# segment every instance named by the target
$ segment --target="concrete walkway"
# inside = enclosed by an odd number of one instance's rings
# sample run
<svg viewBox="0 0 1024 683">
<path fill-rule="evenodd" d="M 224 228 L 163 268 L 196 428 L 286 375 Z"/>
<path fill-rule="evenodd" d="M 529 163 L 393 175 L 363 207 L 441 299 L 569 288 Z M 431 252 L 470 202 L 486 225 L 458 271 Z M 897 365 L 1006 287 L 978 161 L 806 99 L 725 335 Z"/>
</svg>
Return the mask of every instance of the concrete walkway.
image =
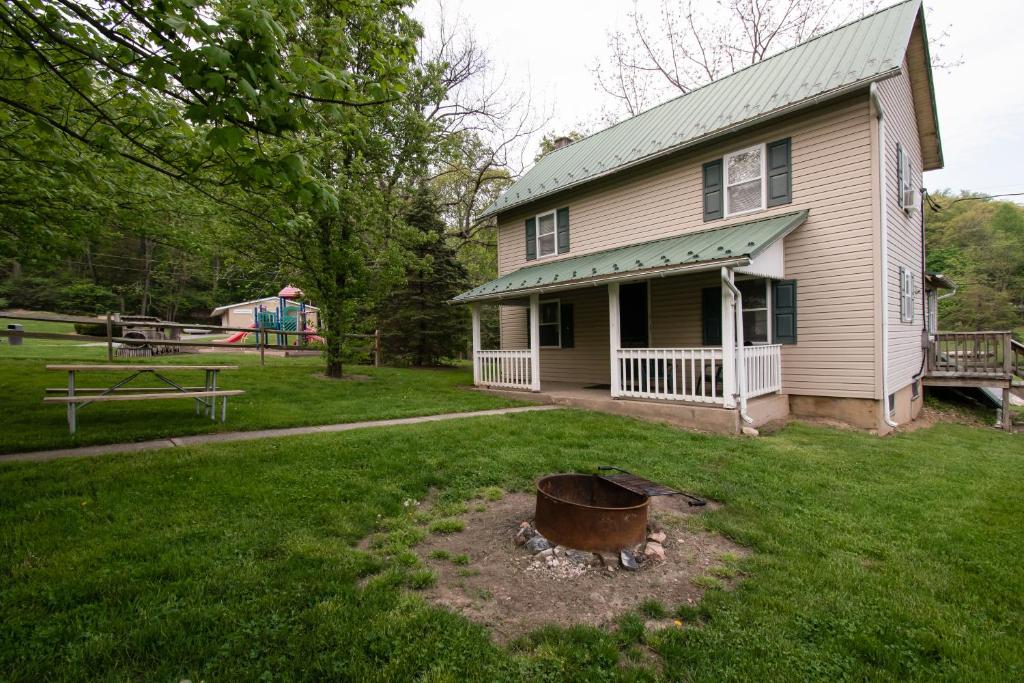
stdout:
<svg viewBox="0 0 1024 683">
<path fill-rule="evenodd" d="M 58 459 L 140 452 L 159 449 L 217 443 L 236 442 L 301 435 L 338 432 L 379 427 L 399 426 L 477 417 L 494 416 L 539 411 L 557 410 L 561 406 L 547 405 L 519 407 L 433 415 L 359 422 L 274 429 L 217 433 L 135 442 L 6 454 L 0 455 L 0 463 L 11 462 L 38 462 Z"/>
</svg>

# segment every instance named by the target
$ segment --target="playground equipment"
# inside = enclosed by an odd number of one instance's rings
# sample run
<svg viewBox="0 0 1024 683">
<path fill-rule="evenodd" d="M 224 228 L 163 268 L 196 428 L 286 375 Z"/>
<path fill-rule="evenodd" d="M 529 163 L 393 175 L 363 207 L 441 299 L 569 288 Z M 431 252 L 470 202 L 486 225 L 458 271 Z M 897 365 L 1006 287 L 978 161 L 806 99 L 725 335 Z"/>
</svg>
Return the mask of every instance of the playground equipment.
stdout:
<svg viewBox="0 0 1024 683">
<path fill-rule="evenodd" d="M 265 304 L 256 305 L 253 310 L 253 323 L 249 327 L 254 331 L 262 329 L 269 339 L 272 334 L 276 339 L 276 346 L 289 346 L 289 337 L 294 337 L 294 345 L 302 345 L 303 340 L 323 343 L 323 338 L 313 334 L 305 336 L 280 334 L 283 332 L 295 332 L 299 330 L 306 332 L 315 332 L 315 330 L 307 325 L 307 305 L 301 300 L 302 292 L 296 288 L 288 285 L 279 292 L 276 310 L 270 308 Z M 252 332 L 237 332 L 223 341 L 230 343 L 238 343 L 245 339 Z"/>
</svg>

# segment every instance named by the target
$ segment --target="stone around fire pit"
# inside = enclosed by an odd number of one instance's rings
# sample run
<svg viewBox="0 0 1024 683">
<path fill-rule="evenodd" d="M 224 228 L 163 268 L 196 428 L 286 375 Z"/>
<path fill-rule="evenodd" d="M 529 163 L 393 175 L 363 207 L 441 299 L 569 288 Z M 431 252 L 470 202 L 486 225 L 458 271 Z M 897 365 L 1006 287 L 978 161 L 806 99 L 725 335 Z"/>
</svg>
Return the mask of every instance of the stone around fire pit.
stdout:
<svg viewBox="0 0 1024 683">
<path fill-rule="evenodd" d="M 682 604 L 695 604 L 702 596 L 706 582 L 700 580 L 728 554 L 732 563 L 748 551 L 716 534 L 700 531 L 685 518 L 719 507 L 712 503 L 702 509 L 688 508 L 684 502 L 652 499 L 652 533 L 664 532 L 663 559 L 644 554 L 650 542 L 645 539 L 630 548 L 637 563 L 637 571 L 623 571 L 617 553 L 584 551 L 556 545 L 531 554 L 517 538 L 533 534 L 532 524 L 527 532 L 521 522 L 530 518 L 535 501 L 532 495 L 513 493 L 478 506 L 463 516 L 464 531 L 448 534 L 431 534 L 416 548 L 422 559 L 437 575 L 437 584 L 420 592 L 426 600 L 452 610 L 490 628 L 500 643 L 550 624 L 566 627 L 578 624 L 598 626 L 613 624 L 618 616 L 637 607 L 646 599 L 656 599 L 672 610 Z M 468 564 L 456 563 L 445 557 L 468 556 Z M 738 579 L 726 579 L 726 587 L 731 587 Z"/>
</svg>

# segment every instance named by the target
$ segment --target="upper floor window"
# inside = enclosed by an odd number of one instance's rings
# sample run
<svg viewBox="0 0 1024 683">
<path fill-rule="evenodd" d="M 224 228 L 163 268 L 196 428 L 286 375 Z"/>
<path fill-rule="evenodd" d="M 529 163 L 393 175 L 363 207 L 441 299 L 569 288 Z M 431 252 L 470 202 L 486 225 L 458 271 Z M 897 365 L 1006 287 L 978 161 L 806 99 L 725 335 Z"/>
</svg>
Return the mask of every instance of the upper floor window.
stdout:
<svg viewBox="0 0 1024 683">
<path fill-rule="evenodd" d="M 912 161 L 906 149 L 899 142 L 897 145 L 897 168 L 899 199 L 900 205 L 905 211 L 910 212 L 915 208 L 916 200 L 913 184 L 913 172 Z"/>
<path fill-rule="evenodd" d="M 745 214 L 792 202 L 791 173 L 791 140 L 787 138 L 765 144 L 761 144 L 728 153 L 721 158 L 703 164 L 703 208 L 705 221 Z"/>
<path fill-rule="evenodd" d="M 569 232 L 569 208 L 565 207 L 527 218 L 525 224 L 526 261 L 567 253 L 570 247 Z"/>
<path fill-rule="evenodd" d="M 736 215 L 764 208 L 764 145 L 760 145 L 729 154 L 725 156 L 726 194 L 726 216 Z"/>
<path fill-rule="evenodd" d="M 556 240 L 556 216 L 554 211 L 537 216 L 537 255 L 539 258 L 556 254 L 557 249 Z"/>
</svg>

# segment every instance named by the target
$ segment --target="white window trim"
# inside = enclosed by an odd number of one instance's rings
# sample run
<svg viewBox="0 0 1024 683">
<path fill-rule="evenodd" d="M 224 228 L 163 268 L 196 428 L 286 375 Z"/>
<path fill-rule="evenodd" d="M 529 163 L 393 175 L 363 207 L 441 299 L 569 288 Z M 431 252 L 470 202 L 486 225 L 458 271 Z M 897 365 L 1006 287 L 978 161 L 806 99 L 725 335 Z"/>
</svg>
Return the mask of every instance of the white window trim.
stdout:
<svg viewBox="0 0 1024 683">
<path fill-rule="evenodd" d="M 554 325 L 557 331 L 558 339 L 557 345 L 545 345 L 541 344 L 539 348 L 558 349 L 562 349 L 561 328 L 561 306 L 560 299 L 546 299 L 539 302 L 538 311 L 538 315 L 540 319 L 538 322 L 538 339 L 541 337 L 539 332 L 541 327 Z M 556 321 L 553 323 L 544 323 L 540 314 L 540 309 L 547 304 L 554 304 L 557 312 Z"/>
<path fill-rule="evenodd" d="M 724 155 L 722 159 L 722 177 L 724 217 L 727 218 L 749 214 L 766 209 L 767 191 L 766 177 L 767 173 L 766 143 L 759 144 L 733 151 Z M 728 162 L 730 157 L 755 150 L 760 150 L 761 167 L 760 172 L 761 197 L 760 206 L 735 213 L 730 210 L 729 193 Z"/>
<path fill-rule="evenodd" d="M 900 321 L 904 323 L 913 323 L 916 298 L 914 290 L 914 282 L 913 271 L 900 265 L 899 272 Z"/>
<path fill-rule="evenodd" d="M 557 210 L 551 210 L 540 213 L 535 216 L 535 244 L 536 260 L 550 258 L 558 255 L 558 237 Z M 551 234 L 554 239 L 554 250 L 551 254 L 541 255 L 540 242 L 541 235 L 540 230 L 540 217 L 552 216 L 553 231 Z"/>
<path fill-rule="evenodd" d="M 910 213 L 915 207 L 913 192 L 912 161 L 904 145 L 900 145 L 900 157 L 898 161 L 900 168 L 901 185 L 899 189 L 899 202 L 901 207 L 905 212 Z M 908 204 L 908 195 L 910 199 Z"/>
<path fill-rule="evenodd" d="M 746 276 L 748 277 L 737 278 L 737 282 L 748 280 L 763 280 L 766 290 L 766 306 L 763 308 L 748 308 L 744 302 L 743 311 L 744 314 L 749 311 L 756 311 L 765 310 L 767 314 L 767 318 L 766 341 L 752 341 L 744 339 L 745 342 L 750 341 L 751 345 L 768 345 L 772 344 L 773 334 L 772 324 L 773 320 L 772 308 L 773 304 L 772 299 L 772 280 L 769 278 L 761 278 L 754 276 Z"/>
</svg>

